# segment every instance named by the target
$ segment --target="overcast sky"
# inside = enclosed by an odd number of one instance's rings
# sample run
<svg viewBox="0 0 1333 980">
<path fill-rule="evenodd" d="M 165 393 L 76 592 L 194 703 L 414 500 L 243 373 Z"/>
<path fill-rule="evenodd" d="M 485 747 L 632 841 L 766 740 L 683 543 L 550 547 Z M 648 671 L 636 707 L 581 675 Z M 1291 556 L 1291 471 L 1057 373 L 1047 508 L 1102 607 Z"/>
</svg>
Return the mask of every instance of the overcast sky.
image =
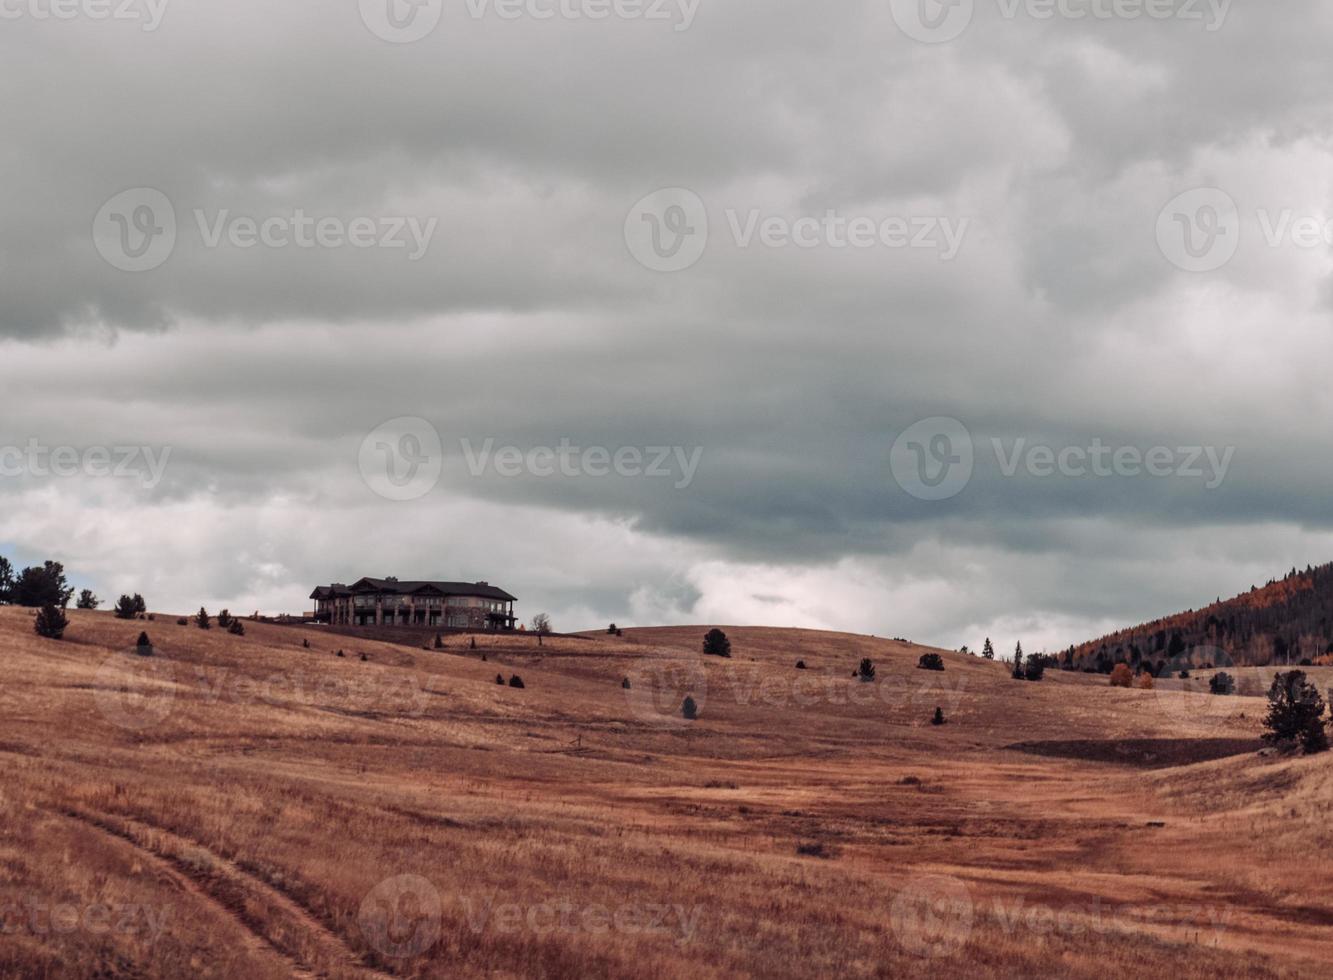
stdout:
<svg viewBox="0 0 1333 980">
<path fill-rule="evenodd" d="M 492 581 L 517 595 L 522 619 L 547 610 L 558 629 L 693 622 L 817 626 L 957 645 L 1053 648 L 1245 589 L 1297 565 L 1333 560 L 1330 275 L 1333 264 L 1333 9 L 1318 0 L 1064 0 L 844 0 L 323 0 L 0 0 L 0 390 L 3 402 L 0 550 L 21 563 L 52 556 L 105 598 L 139 590 L 156 610 L 303 611 L 312 586 L 371 575 Z"/>
</svg>

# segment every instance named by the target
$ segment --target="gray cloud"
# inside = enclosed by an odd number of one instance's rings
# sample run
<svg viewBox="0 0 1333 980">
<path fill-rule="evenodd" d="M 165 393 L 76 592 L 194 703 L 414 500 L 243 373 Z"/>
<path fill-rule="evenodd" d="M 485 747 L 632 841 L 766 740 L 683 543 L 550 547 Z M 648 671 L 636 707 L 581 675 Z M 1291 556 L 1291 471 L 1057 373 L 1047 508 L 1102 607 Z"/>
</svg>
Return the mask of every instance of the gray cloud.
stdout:
<svg viewBox="0 0 1333 980">
<path fill-rule="evenodd" d="M 505 579 L 530 613 L 548 607 L 565 626 L 658 619 L 760 619 L 976 643 L 988 629 L 1057 644 L 1243 588 L 1293 563 L 1327 560 L 1329 439 L 1312 423 L 1327 400 L 1327 250 L 1265 243 L 1258 212 L 1327 216 L 1331 14 L 1312 0 L 1272 9 L 1236 4 L 1216 33 L 1188 23 L 1005 20 L 986 2 L 963 37 L 934 47 L 907 40 L 884 4 L 704 3 L 688 31 L 652 23 L 471 20 L 464 3 L 448 3 L 440 29 L 415 45 L 385 44 L 364 28 L 354 3 L 319 11 L 246 2 L 171 6 L 156 33 L 122 23 L 16 21 L 0 23 L 0 130 L 0 371 L 8 444 L 170 446 L 171 462 L 160 486 L 27 474 L 0 479 L 0 543 L 27 557 L 58 555 L 105 591 L 134 587 L 186 609 L 201 601 L 294 609 L 314 582 L 369 573 Z M 459 440 L 519 446 L 696 447 L 704 453 L 694 480 L 470 476 Z M 1192 478 L 1005 475 L 990 443 L 1212 448 L 1235 455 L 1220 487 Z M 405 249 L 210 246 L 195 217 L 290 218 L 296 210 L 345 222 L 405 216 L 438 223 L 419 261 Z M 831 211 L 843 218 L 967 221 L 957 258 L 943 262 L 937 249 L 741 246 L 730 228 L 747 214 L 819 219 Z M 399 415 L 429 419 L 446 442 L 440 484 L 424 500 L 398 504 L 373 495 L 356 467 L 362 438 Z M 1159 210 L 1177 194 L 1203 185 L 1226 189 L 1241 210 L 1240 249 L 1224 268 L 1193 276 L 1173 266 L 1154 239 Z M 634 201 L 665 186 L 689 187 L 705 202 L 711 237 L 697 265 L 674 275 L 645 270 L 626 247 L 622 226 Z M 963 420 L 978 450 L 973 480 L 955 498 L 929 503 L 902 492 L 890 468 L 890 446 L 912 423 L 935 415 Z M 128 274 L 102 259 L 92 221 L 110 197 L 137 186 L 161 190 L 177 211 L 177 243 L 160 268 Z"/>
</svg>

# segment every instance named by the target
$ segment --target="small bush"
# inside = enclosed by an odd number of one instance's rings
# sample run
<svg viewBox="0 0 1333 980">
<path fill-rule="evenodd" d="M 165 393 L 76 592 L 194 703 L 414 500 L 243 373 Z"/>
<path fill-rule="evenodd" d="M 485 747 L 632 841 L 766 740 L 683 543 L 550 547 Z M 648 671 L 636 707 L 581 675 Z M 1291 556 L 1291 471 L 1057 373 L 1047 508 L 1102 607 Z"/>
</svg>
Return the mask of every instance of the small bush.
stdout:
<svg viewBox="0 0 1333 980">
<path fill-rule="evenodd" d="M 625 677 L 622 682 L 622 689 L 629 690 L 632 686 L 630 681 L 628 677 Z"/>
<path fill-rule="evenodd" d="M 696 720 L 698 711 L 697 705 L 692 696 L 687 695 L 682 704 L 682 716 L 688 720 Z"/>
<path fill-rule="evenodd" d="M 76 604 L 77 608 L 81 610 L 96 610 L 100 604 L 100 600 L 90 589 L 83 589 L 80 594 Z"/>
<path fill-rule="evenodd" d="M 731 643 L 725 633 L 719 629 L 714 628 L 707 633 L 703 642 L 703 651 L 705 655 L 715 656 L 727 658 L 731 657 Z"/>
<path fill-rule="evenodd" d="M 1155 686 L 1153 675 L 1149 672 L 1145 672 L 1138 680 L 1137 687 L 1143 690 L 1153 690 Z"/>
<path fill-rule="evenodd" d="M 1183 669 L 1179 672 L 1178 677 L 1180 679 L 1190 679 L 1190 671 L 1187 669 Z"/>
<path fill-rule="evenodd" d="M 917 667 L 920 669 L 935 671 L 944 671 L 946 667 L 942 658 L 939 654 L 931 653 L 921 655 Z"/>
<path fill-rule="evenodd" d="M 136 643 L 136 651 L 141 656 L 152 656 L 153 652 L 151 641 L 146 632 L 141 632 Z"/>
<path fill-rule="evenodd" d="M 363 662 L 367 662 L 369 659 L 368 655 L 364 652 L 360 652 L 360 660 Z"/>
<path fill-rule="evenodd" d="M 34 630 L 40 637 L 56 640 L 62 639 L 69 622 L 63 610 L 57 606 L 49 604 L 40 608 L 34 619 Z"/>
<path fill-rule="evenodd" d="M 525 688 L 525 685 L 521 678 L 517 675 L 513 675 L 509 682 L 509 687 L 519 689 Z"/>
<path fill-rule="evenodd" d="M 941 726 L 947 723 L 941 708 L 937 707 L 931 723 L 936 726 Z"/>
<path fill-rule="evenodd" d="M 500 686 L 505 686 L 505 680 L 501 674 L 498 674 L 497 673 L 495 683 Z"/>
<path fill-rule="evenodd" d="M 1219 672 L 1210 679 L 1209 685 L 1211 694 L 1219 696 L 1229 696 L 1234 694 L 1236 689 L 1236 683 L 1233 676 L 1225 672 Z"/>
<path fill-rule="evenodd" d="M 607 635 L 616 635 L 617 631 L 616 623 L 611 623 L 607 630 Z"/>
<path fill-rule="evenodd" d="M 795 665 L 795 669 L 800 670 L 806 670 L 807 666 L 804 660 L 798 660 Z"/>
<path fill-rule="evenodd" d="M 189 625 L 188 618 L 182 617 L 177 619 L 177 625 L 184 627 Z"/>
<path fill-rule="evenodd" d="M 341 658 L 345 658 L 345 654 L 343 650 L 339 649 L 336 653 L 336 657 Z"/>
<path fill-rule="evenodd" d="M 809 856 L 827 860 L 833 856 L 824 843 L 819 841 L 797 843 L 796 853 L 801 856 Z"/>
<path fill-rule="evenodd" d="M 229 634 L 237 636 L 245 636 L 245 629 L 241 620 L 232 618 L 227 628 Z"/>
<path fill-rule="evenodd" d="M 434 649 L 444 649 L 444 642 L 441 634 L 437 633 L 434 640 Z"/>
<path fill-rule="evenodd" d="M 1045 664 L 1041 659 L 1034 656 L 1029 658 L 1024 668 L 1024 675 L 1026 680 L 1032 682 L 1041 682 L 1044 676 Z"/>
<path fill-rule="evenodd" d="M 308 638 L 303 638 L 303 648 L 308 649 L 310 648 L 310 646 Z"/>
<path fill-rule="evenodd" d="M 876 670 L 874 663 L 870 658 L 863 658 L 856 672 L 856 675 L 862 683 L 869 683 L 874 681 Z"/>
<path fill-rule="evenodd" d="M 1133 686 L 1133 673 L 1128 664 L 1120 663 L 1115 666 L 1110 675 L 1110 685 L 1114 687 L 1129 688 Z"/>
</svg>

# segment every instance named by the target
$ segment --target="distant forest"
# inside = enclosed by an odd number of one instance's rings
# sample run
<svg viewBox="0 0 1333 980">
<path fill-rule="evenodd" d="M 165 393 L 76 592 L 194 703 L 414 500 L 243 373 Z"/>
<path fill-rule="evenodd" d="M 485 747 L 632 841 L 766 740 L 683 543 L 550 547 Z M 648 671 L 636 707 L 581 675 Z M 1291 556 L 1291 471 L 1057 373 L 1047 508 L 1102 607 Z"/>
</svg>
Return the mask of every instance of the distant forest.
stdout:
<svg viewBox="0 0 1333 980">
<path fill-rule="evenodd" d="M 1191 610 L 1110 634 L 1060 653 L 1053 659 L 1063 669 L 1109 673 L 1118 662 L 1159 676 L 1191 667 L 1333 664 L 1333 563 L 1300 571 L 1294 568 L 1283 578 L 1199 610 Z"/>
</svg>

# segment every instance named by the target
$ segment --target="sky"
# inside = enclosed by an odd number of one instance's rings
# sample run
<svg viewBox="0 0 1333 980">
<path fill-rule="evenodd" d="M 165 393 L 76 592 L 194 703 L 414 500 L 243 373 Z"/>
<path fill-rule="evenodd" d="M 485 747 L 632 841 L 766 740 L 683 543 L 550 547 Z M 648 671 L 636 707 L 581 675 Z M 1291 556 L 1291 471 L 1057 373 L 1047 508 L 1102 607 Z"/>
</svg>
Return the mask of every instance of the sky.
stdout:
<svg viewBox="0 0 1333 980">
<path fill-rule="evenodd" d="M 771 624 L 873 633 L 947 646 L 1053 649 L 1244 590 L 1297 566 L 1333 560 L 1330 288 L 1333 259 L 1333 8 L 1313 0 L 951 0 L 324 0 L 0 0 L 0 552 L 21 564 L 52 557 L 105 599 L 141 591 L 155 610 L 304 611 L 313 586 L 371 575 L 492 582 L 516 594 L 522 620 L 547 611 L 558 630 L 678 623 Z"/>
</svg>

